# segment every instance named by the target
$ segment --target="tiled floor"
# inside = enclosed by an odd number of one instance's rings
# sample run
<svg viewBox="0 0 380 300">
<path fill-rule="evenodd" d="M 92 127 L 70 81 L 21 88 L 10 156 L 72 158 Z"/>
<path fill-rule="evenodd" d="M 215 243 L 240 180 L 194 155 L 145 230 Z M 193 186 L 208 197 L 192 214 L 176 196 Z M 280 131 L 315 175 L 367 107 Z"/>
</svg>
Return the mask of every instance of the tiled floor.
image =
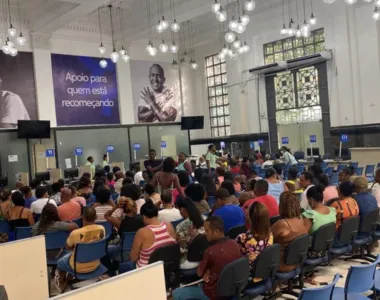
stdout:
<svg viewBox="0 0 380 300">
<path fill-rule="evenodd" d="M 330 266 L 324 267 L 318 267 L 315 280 L 319 283 L 331 282 L 335 274 L 338 273 L 344 276 L 338 281 L 337 286 L 344 287 L 345 280 L 349 269 L 352 265 L 361 265 L 360 260 L 345 261 L 342 259 L 334 259 Z M 78 287 L 82 287 L 95 282 L 97 280 L 88 281 L 79 283 L 74 286 Z M 51 295 L 54 296 L 58 294 L 58 292 L 52 279 L 51 290 Z M 380 254 L 380 247 L 378 247 L 373 250 L 373 255 Z M 278 299 L 296 299 L 296 298 L 289 296 L 284 296 Z M 306 283 L 305 286 L 308 287 L 317 287 Z M 258 297 L 254 299 L 263 299 L 263 297 Z"/>
</svg>

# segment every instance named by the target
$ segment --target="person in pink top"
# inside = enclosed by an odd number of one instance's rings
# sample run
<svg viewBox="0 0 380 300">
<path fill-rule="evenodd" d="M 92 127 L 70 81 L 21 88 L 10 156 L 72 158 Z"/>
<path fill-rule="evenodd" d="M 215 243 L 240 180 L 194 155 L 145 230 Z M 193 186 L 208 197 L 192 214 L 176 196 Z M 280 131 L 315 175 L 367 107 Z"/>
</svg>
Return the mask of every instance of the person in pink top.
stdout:
<svg viewBox="0 0 380 300">
<path fill-rule="evenodd" d="M 86 199 L 83 197 L 81 197 L 77 196 L 77 192 L 75 187 L 71 186 L 67 187 L 69 188 L 71 192 L 71 196 L 72 198 L 71 200 L 78 203 L 83 207 L 84 207 L 88 204 L 86 204 Z"/>
<path fill-rule="evenodd" d="M 189 177 L 186 171 L 179 171 L 177 175 L 178 177 L 180 186 L 183 192 L 189 184 L 190 183 L 189 178 Z M 179 195 L 180 195 L 178 190 L 177 189 L 173 189 L 172 194 L 173 199 L 173 203 L 174 205 L 176 201 Z"/>
<path fill-rule="evenodd" d="M 81 206 L 78 202 L 72 201 L 72 194 L 70 189 L 63 189 L 61 192 L 61 199 L 62 203 L 58 208 L 58 214 L 61 221 L 72 221 L 81 217 Z"/>
<path fill-rule="evenodd" d="M 114 174 L 112 172 L 108 172 L 107 175 L 107 181 L 108 185 L 113 186 L 115 185 L 116 181 L 114 179 Z"/>
<path fill-rule="evenodd" d="M 334 186 L 329 185 L 329 179 L 327 175 L 323 174 L 318 177 L 320 185 L 324 186 L 323 197 L 323 202 L 326 203 L 330 200 L 339 197 L 337 188 Z"/>
<path fill-rule="evenodd" d="M 135 236 L 130 254 L 130 261 L 120 264 L 119 270 L 119 274 L 133 270 L 133 269 L 142 267 L 148 264 L 151 255 L 156 249 L 176 243 L 176 234 L 174 228 L 170 223 L 160 222 L 158 218 L 158 210 L 152 201 L 147 201 L 141 208 L 140 214 L 142 216 L 145 227 L 138 230 Z"/>
</svg>

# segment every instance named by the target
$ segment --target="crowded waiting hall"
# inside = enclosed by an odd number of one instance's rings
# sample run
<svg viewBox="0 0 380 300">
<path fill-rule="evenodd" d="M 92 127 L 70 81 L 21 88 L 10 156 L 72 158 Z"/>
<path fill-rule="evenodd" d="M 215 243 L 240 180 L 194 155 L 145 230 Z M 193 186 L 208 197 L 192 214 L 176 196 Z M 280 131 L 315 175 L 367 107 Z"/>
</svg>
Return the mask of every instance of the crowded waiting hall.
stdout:
<svg viewBox="0 0 380 300">
<path fill-rule="evenodd" d="M 2 0 L 0 12 L 0 221 L 0 300 L 85 299 L 183 300 L 270 299 L 379 299 L 380 293 L 380 0 Z"/>
</svg>

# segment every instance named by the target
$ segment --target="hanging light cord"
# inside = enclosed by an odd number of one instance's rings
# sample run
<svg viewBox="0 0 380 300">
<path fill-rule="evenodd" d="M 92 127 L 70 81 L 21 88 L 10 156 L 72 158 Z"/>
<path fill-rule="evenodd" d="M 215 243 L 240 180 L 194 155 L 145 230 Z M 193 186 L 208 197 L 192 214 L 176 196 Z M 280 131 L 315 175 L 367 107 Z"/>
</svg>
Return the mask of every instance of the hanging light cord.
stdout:
<svg viewBox="0 0 380 300">
<path fill-rule="evenodd" d="M 282 0 L 282 14 L 283 24 L 285 24 L 285 14 L 284 1 L 286 0 Z"/>
<path fill-rule="evenodd" d="M 8 4 L 9 14 L 9 18 L 10 24 L 12 27 L 12 20 L 11 11 L 10 4 L 10 0 L 8 0 Z"/>
<path fill-rule="evenodd" d="M 123 45 L 124 47 L 123 42 L 123 33 L 122 18 L 122 12 L 121 7 L 118 7 L 119 15 L 120 32 L 120 39 L 121 39 L 120 43 L 122 47 L 123 48 L 124 48 Z M 121 6 L 121 3 L 120 4 Z"/>
<path fill-rule="evenodd" d="M 151 17 L 151 13 L 150 9 L 149 0 L 146 0 L 147 14 L 147 21 L 148 25 L 149 37 L 150 41 L 152 41 L 152 32 Z"/>
<path fill-rule="evenodd" d="M 22 28 L 21 19 L 20 6 L 20 2 L 19 0 L 17 1 L 18 9 L 19 24 L 20 30 L 20 36 L 22 36 Z"/>
<path fill-rule="evenodd" d="M 113 49 L 115 52 L 115 47 L 114 32 L 113 24 L 112 9 L 112 5 L 109 5 L 110 15 L 111 26 L 112 38 Z"/>
<path fill-rule="evenodd" d="M 296 10 L 297 24 L 299 24 L 299 17 L 298 4 L 298 0 L 296 0 Z"/>
<path fill-rule="evenodd" d="M 193 27 L 193 23 L 194 22 L 190 21 L 190 25 L 191 39 L 191 46 L 193 58 L 193 60 L 195 59 L 195 55 L 194 42 Z"/>
<path fill-rule="evenodd" d="M 7 13 L 6 4 L 6 0 L 4 0 L 2 1 L 4 16 L 4 36 L 7 37 Z"/>
<path fill-rule="evenodd" d="M 98 11 L 99 26 L 100 32 L 100 38 L 101 44 L 103 44 L 102 33 L 101 19 L 100 8 L 99 6 Z"/>
<path fill-rule="evenodd" d="M 304 18 L 304 22 L 306 22 L 306 9 L 305 0 L 303 0 L 303 4 Z"/>
<path fill-rule="evenodd" d="M 312 0 L 310 0 L 311 6 L 311 11 L 313 14 L 313 5 Z"/>
</svg>

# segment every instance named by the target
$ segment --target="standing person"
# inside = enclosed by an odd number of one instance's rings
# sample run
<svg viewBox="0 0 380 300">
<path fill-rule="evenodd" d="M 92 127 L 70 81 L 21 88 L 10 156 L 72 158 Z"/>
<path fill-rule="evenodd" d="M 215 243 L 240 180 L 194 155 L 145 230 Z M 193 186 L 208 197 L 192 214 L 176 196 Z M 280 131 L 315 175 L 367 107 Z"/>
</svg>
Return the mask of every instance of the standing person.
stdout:
<svg viewBox="0 0 380 300">
<path fill-rule="evenodd" d="M 32 191 L 30 187 L 28 186 L 23 186 L 21 189 L 21 191 L 24 197 L 25 201 L 25 207 L 30 209 L 32 203 L 38 199 L 32 195 Z"/>
<path fill-rule="evenodd" d="M 272 195 L 268 195 L 269 183 L 265 180 L 258 180 L 255 185 L 254 190 L 254 192 L 256 196 L 256 198 L 249 200 L 243 205 L 243 209 L 248 209 L 253 203 L 258 202 L 262 203 L 267 209 L 269 213 L 269 217 L 273 217 L 278 215 L 279 213 L 279 208 L 278 204 L 276 200 Z"/>
<path fill-rule="evenodd" d="M 375 197 L 377 201 L 378 207 L 380 207 L 380 168 L 376 170 L 375 175 L 375 180 L 371 187 L 372 191 L 372 193 Z"/>
<path fill-rule="evenodd" d="M 303 190 L 302 194 L 301 195 L 301 201 L 300 199 L 301 204 L 301 208 L 306 209 L 311 209 L 310 204 L 309 206 L 310 201 L 308 201 L 307 193 L 310 188 L 314 186 L 313 181 L 313 175 L 309 172 L 303 172 L 300 177 L 300 186 Z"/>
<path fill-rule="evenodd" d="M 11 227 L 13 230 L 17 227 L 24 227 L 33 226 L 35 223 L 32 212 L 27 208 L 23 207 L 25 206 L 25 201 L 21 192 L 17 191 L 12 194 L 11 198 L 12 200 L 13 206 L 9 208 L 7 215 L 8 222 Z"/>
<path fill-rule="evenodd" d="M 240 248 L 236 241 L 228 238 L 224 234 L 225 230 L 223 221 L 220 217 L 212 216 L 207 219 L 204 225 L 207 239 L 210 243 L 210 245 L 205 252 L 198 268 L 197 272 L 198 276 L 204 279 L 203 285 L 178 288 L 173 292 L 173 300 L 199 299 L 198 300 L 218 299 L 217 288 L 217 282 L 221 273 L 225 266 L 241 257 Z"/>
<path fill-rule="evenodd" d="M 140 168 L 140 165 L 139 164 L 135 166 L 135 174 L 133 179 L 135 184 L 140 186 L 140 182 L 143 181 L 144 181 L 143 174 L 143 173 Z"/>
<path fill-rule="evenodd" d="M 180 99 L 176 98 L 173 89 L 164 85 L 166 81 L 164 70 L 160 64 L 153 64 L 149 71 L 149 79 L 150 87 L 144 87 L 141 92 L 140 100 L 138 106 L 138 122 L 142 123 L 149 122 L 170 122 L 179 120 L 181 114 L 180 105 L 181 107 Z"/>
<path fill-rule="evenodd" d="M 152 182 L 155 187 L 156 188 L 158 193 L 162 194 L 165 190 L 173 191 L 175 187 L 181 196 L 185 196 L 183 190 L 180 185 L 179 180 L 177 175 L 173 173 L 173 172 L 175 168 L 175 162 L 173 158 L 169 157 L 167 157 L 164 161 L 162 165 L 162 171 L 158 171 L 158 172 L 154 174 Z"/>
<path fill-rule="evenodd" d="M 216 156 L 216 148 L 214 144 L 212 144 L 208 146 L 208 151 L 205 157 L 208 170 L 210 175 L 213 175 L 217 165 L 217 161 L 219 158 L 217 154 Z"/>
<path fill-rule="evenodd" d="M 296 166 L 298 163 L 294 156 L 291 154 L 290 149 L 285 146 L 282 146 L 280 150 L 281 154 L 282 152 L 284 162 L 286 166 L 287 165 Z"/>
<path fill-rule="evenodd" d="M 243 212 L 242 208 L 233 204 L 233 200 L 228 191 L 224 188 L 220 188 L 217 192 L 216 195 L 218 207 L 212 215 L 221 217 L 224 223 L 225 233 L 227 233 L 232 228 L 238 226 L 244 226 L 246 221 L 244 212 Z"/>
<path fill-rule="evenodd" d="M 180 188 L 181 186 L 182 191 L 184 191 L 189 184 L 190 183 L 189 176 L 186 171 L 179 171 L 177 175 L 179 180 Z M 173 203 L 175 203 L 178 197 L 179 197 L 179 193 L 177 189 L 174 189 L 172 192 Z"/>
<path fill-rule="evenodd" d="M 104 154 L 103 157 L 102 166 L 103 168 L 109 165 L 108 159 L 108 155 L 106 154 Z"/>
<path fill-rule="evenodd" d="M 3 81 L 0 77 L 0 128 L 16 128 L 17 126 L 18 120 L 30 120 L 30 117 L 20 96 L 12 92 L 3 90 Z"/>
<path fill-rule="evenodd" d="M 276 200 L 278 204 L 279 202 L 280 195 L 285 191 L 289 191 L 286 185 L 278 178 L 278 174 L 274 168 L 270 168 L 266 170 L 265 177 L 269 187 L 268 192 L 268 194 L 273 196 Z"/>
<path fill-rule="evenodd" d="M 72 193 L 70 189 L 63 189 L 61 193 L 61 199 L 62 203 L 58 208 L 58 214 L 60 218 L 60 220 L 65 221 L 72 221 L 81 217 L 81 205 L 77 202 L 72 200 Z"/>
<path fill-rule="evenodd" d="M 193 172 L 192 167 L 189 161 L 186 160 L 186 156 L 184 152 L 180 152 L 178 156 L 178 166 L 177 168 L 178 172 L 183 171 L 189 176 L 191 176 L 192 172 Z"/>
<path fill-rule="evenodd" d="M 72 231 L 67 240 L 66 244 L 66 248 L 74 251 L 67 254 L 58 260 L 57 267 L 58 273 L 55 278 L 55 283 L 58 290 L 62 293 L 66 288 L 68 284 L 67 279 L 67 273 L 74 275 L 74 267 L 75 247 L 77 243 L 90 243 L 101 240 L 105 237 L 105 230 L 103 226 L 95 224 L 96 218 L 96 212 L 94 207 L 85 207 L 82 218 L 83 222 L 83 227 Z M 76 269 L 77 273 L 89 273 L 97 269 L 100 264 L 99 260 L 83 263 L 76 263 Z"/>
<path fill-rule="evenodd" d="M 95 174 L 95 169 L 94 158 L 91 156 L 90 155 L 87 159 L 87 161 L 85 165 L 86 166 L 90 166 L 91 168 L 91 178 L 93 178 Z"/>
<path fill-rule="evenodd" d="M 148 175 L 149 178 L 152 179 L 155 173 L 162 169 L 162 160 L 160 160 L 156 159 L 156 152 L 154 149 L 150 149 L 149 152 L 149 159 L 144 161 L 144 166 L 147 171 Z"/>
<path fill-rule="evenodd" d="M 47 188 L 44 186 L 38 186 L 36 189 L 36 194 L 37 200 L 32 203 L 31 206 L 31 212 L 35 214 L 41 214 L 42 211 L 44 207 L 47 203 L 51 203 L 56 206 L 57 206 L 56 202 L 52 199 L 49 199 L 48 192 Z"/>
<path fill-rule="evenodd" d="M 173 207 L 173 198 L 171 193 L 167 191 L 161 195 L 161 200 L 163 207 L 163 209 L 158 212 L 158 217 L 160 221 L 168 223 L 182 219 L 180 212 L 177 208 Z"/>
</svg>

